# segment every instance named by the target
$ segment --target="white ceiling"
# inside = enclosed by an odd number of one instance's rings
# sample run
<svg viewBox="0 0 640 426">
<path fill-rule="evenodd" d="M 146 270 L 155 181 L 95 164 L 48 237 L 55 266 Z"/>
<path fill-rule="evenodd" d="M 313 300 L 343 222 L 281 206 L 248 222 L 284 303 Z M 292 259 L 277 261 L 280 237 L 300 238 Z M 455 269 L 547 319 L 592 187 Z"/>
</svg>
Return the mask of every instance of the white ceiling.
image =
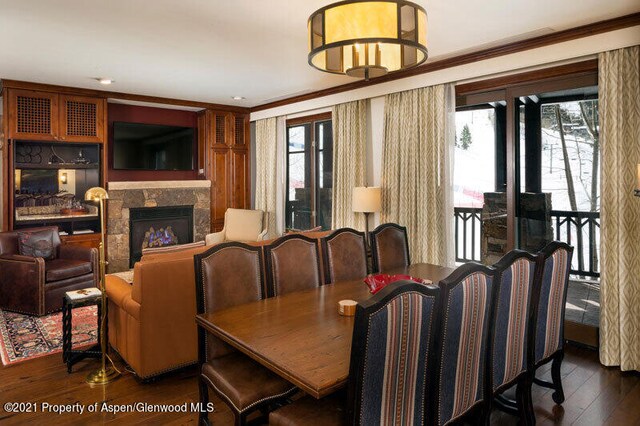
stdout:
<svg viewBox="0 0 640 426">
<path fill-rule="evenodd" d="M 109 77 L 117 81 L 107 90 L 243 106 L 254 106 L 273 100 L 351 82 L 352 78 L 326 74 L 311 68 L 307 63 L 306 20 L 313 10 L 333 2 L 324 0 L 130 0 L 0 0 L 0 78 L 21 80 L 86 88 L 105 89 L 92 78 Z M 640 11 L 639 0 L 483 0 L 416 0 L 427 9 L 429 22 L 428 39 L 431 60 L 493 44 L 540 35 Z M 233 101 L 231 96 L 246 96 L 244 101 Z"/>
</svg>

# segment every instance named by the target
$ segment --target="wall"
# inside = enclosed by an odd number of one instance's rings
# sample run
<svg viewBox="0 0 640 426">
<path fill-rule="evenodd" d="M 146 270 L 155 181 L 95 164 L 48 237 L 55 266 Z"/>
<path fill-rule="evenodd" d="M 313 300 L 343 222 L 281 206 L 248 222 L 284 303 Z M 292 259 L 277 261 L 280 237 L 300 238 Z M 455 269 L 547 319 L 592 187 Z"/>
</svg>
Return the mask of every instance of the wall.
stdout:
<svg viewBox="0 0 640 426">
<path fill-rule="evenodd" d="M 194 171 L 152 171 L 130 170 L 113 170 L 113 122 L 126 122 L 191 127 L 197 130 L 197 112 L 133 105 L 108 103 L 108 137 L 109 141 L 108 172 L 109 181 L 147 181 L 170 180 L 194 180 L 199 178 L 196 168 L 197 150 L 197 133 L 194 139 L 193 151 L 194 155 Z"/>
</svg>

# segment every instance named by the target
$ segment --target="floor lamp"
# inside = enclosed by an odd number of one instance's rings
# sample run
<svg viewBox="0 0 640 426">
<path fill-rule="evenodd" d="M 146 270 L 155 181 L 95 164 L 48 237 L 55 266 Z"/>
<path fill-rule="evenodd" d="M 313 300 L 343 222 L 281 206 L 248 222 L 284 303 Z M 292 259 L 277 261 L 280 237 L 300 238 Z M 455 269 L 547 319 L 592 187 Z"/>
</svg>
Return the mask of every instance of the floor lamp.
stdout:
<svg viewBox="0 0 640 426">
<path fill-rule="evenodd" d="M 355 212 L 360 212 L 365 214 L 365 233 L 367 244 L 369 246 L 369 214 L 381 211 L 382 204 L 381 203 L 381 187 L 356 187 L 353 189 L 352 204 L 352 210 Z"/>
<path fill-rule="evenodd" d="M 107 339 L 106 332 L 106 325 L 107 305 L 105 283 L 106 264 L 105 251 L 105 223 L 104 219 L 105 201 L 109 198 L 106 189 L 99 187 L 93 187 L 85 192 L 85 201 L 99 202 L 99 208 L 101 231 L 101 241 L 99 245 L 99 274 L 102 309 L 102 314 L 100 322 L 101 367 L 87 376 L 86 382 L 92 385 L 102 384 L 106 384 L 116 379 L 120 374 L 111 366 L 107 367 L 106 362 Z"/>
</svg>

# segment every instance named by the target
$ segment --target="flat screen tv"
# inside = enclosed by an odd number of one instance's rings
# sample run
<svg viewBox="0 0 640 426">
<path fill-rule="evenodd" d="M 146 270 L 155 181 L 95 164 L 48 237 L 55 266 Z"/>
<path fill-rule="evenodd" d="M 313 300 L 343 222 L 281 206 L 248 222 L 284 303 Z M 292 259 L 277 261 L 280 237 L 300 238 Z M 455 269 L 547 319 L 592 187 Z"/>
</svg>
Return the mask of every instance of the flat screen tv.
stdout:
<svg viewBox="0 0 640 426">
<path fill-rule="evenodd" d="M 126 170 L 194 170 L 194 154 L 195 132 L 193 128 L 186 127 L 120 122 L 115 122 L 113 126 L 113 169 Z"/>
</svg>

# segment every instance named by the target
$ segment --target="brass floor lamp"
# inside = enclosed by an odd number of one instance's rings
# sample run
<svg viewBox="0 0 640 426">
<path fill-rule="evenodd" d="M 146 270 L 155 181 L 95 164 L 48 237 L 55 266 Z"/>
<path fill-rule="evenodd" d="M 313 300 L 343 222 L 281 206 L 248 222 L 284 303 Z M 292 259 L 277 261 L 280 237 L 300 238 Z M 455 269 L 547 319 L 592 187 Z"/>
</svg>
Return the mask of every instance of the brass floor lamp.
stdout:
<svg viewBox="0 0 640 426">
<path fill-rule="evenodd" d="M 101 231 L 101 241 L 99 247 L 99 273 L 101 297 L 102 309 L 102 314 L 100 322 L 101 367 L 87 376 L 86 382 L 91 385 L 101 385 L 106 384 L 114 380 L 119 376 L 119 372 L 112 366 L 106 366 L 107 348 L 106 324 L 107 306 L 105 283 L 106 266 L 105 247 L 105 226 L 104 215 L 105 201 L 109 198 L 106 189 L 99 187 L 93 187 L 85 192 L 85 201 L 99 202 Z"/>
</svg>

